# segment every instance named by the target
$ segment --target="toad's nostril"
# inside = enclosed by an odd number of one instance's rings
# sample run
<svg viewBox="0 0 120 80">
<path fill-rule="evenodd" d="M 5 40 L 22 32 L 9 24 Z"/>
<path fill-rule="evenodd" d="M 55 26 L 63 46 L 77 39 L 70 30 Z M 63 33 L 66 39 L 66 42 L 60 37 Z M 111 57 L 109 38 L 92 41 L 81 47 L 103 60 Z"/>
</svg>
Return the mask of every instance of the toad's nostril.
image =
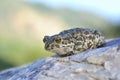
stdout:
<svg viewBox="0 0 120 80">
<path fill-rule="evenodd" d="M 43 40 L 44 44 L 49 38 L 49 36 L 44 36 Z"/>
</svg>

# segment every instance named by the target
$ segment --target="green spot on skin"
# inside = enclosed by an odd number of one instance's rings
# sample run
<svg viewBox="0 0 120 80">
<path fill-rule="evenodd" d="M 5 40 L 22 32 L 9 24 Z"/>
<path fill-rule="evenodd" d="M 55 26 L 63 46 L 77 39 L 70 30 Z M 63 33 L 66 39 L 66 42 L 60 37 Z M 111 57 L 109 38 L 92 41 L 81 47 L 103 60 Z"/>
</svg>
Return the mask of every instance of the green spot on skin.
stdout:
<svg viewBox="0 0 120 80">
<path fill-rule="evenodd" d="M 82 42 L 77 42 L 77 45 L 82 45 Z"/>
<path fill-rule="evenodd" d="M 82 49 L 80 48 L 75 49 L 78 51 L 79 51 Z"/>
<path fill-rule="evenodd" d="M 82 41 L 82 37 L 80 37 L 76 40 L 78 40 Z"/>
</svg>

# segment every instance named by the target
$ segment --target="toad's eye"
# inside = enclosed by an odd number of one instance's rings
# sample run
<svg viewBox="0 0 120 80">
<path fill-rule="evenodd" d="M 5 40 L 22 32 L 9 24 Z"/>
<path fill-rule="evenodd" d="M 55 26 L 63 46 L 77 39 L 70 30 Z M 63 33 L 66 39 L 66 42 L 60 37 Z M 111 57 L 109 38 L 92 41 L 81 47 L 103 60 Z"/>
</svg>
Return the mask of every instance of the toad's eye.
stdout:
<svg viewBox="0 0 120 80">
<path fill-rule="evenodd" d="M 60 43 L 61 41 L 61 37 L 56 37 L 54 41 L 57 43 Z"/>
<path fill-rule="evenodd" d="M 44 44 L 49 38 L 49 36 L 44 36 L 43 40 Z"/>
</svg>

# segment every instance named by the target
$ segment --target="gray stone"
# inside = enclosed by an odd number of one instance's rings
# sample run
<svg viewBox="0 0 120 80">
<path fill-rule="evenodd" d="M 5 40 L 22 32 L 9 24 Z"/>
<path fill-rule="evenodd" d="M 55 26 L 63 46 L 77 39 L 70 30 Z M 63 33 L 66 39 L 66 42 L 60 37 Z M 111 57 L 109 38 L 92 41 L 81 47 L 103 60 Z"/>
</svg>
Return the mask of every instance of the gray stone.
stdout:
<svg viewBox="0 0 120 80">
<path fill-rule="evenodd" d="M 35 61 L 31 63 L 24 66 L 19 67 L 6 70 L 0 72 L 0 80 L 120 80 L 120 38 L 114 38 L 116 39 L 111 39 L 106 41 L 106 44 L 102 47 L 86 51 L 79 54 L 74 55 L 65 57 L 54 56 L 50 57 L 43 58 Z"/>
</svg>

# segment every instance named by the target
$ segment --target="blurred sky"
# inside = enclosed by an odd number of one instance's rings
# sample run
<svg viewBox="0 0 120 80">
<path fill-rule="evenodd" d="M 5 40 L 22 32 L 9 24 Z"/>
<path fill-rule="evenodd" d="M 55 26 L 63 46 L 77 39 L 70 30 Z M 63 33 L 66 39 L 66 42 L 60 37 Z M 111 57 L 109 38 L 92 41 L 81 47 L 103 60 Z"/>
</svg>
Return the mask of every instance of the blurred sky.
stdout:
<svg viewBox="0 0 120 80">
<path fill-rule="evenodd" d="M 24 0 L 27 1 L 34 3 L 42 3 L 48 6 L 50 6 L 54 8 L 59 7 L 67 7 L 71 8 L 75 10 L 85 10 L 93 12 L 100 15 L 104 17 L 110 21 L 114 23 L 119 23 L 120 19 L 120 0 Z"/>
</svg>

